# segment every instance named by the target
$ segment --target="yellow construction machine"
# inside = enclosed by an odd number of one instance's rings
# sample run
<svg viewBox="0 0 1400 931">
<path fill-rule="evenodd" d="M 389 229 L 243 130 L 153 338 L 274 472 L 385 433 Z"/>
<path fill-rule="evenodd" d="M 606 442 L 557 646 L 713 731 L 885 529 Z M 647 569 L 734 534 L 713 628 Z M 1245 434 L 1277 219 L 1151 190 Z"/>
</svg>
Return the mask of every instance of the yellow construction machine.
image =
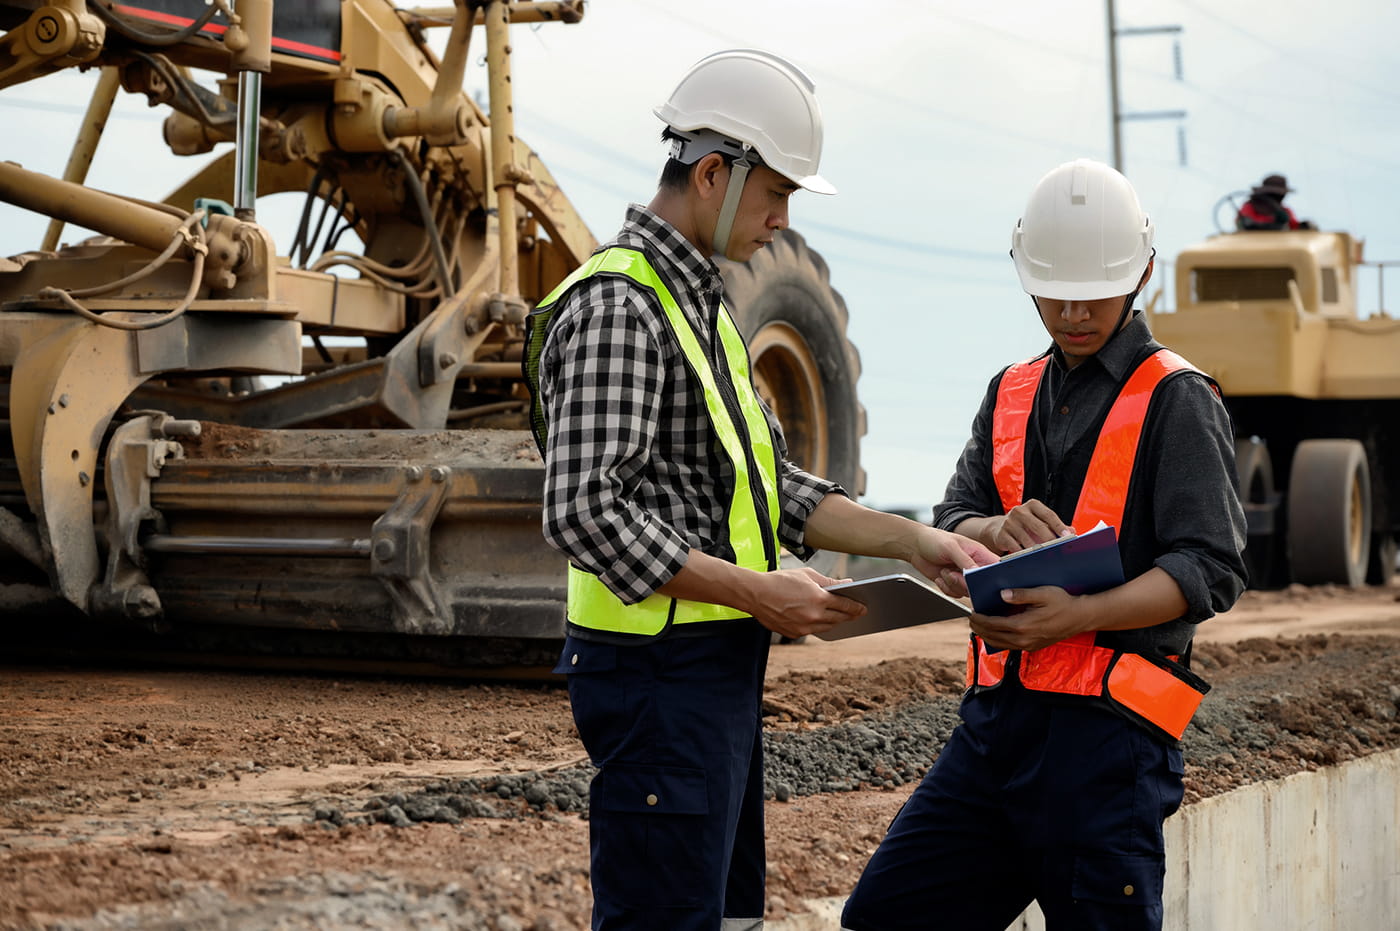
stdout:
<svg viewBox="0 0 1400 931">
<path fill-rule="evenodd" d="M 595 240 L 539 157 L 514 133 L 510 35 L 515 24 L 581 20 L 583 0 L 456 0 L 455 6 L 402 10 L 387 0 L 131 0 L 0 0 L 0 91 L 66 68 L 98 69 L 100 76 L 62 179 L 0 162 L 0 202 L 53 218 L 45 242 L 0 262 L 0 619 L 13 633 L 42 626 L 72 640 L 122 644 L 142 631 L 188 647 L 423 659 L 471 666 L 540 661 L 562 636 L 564 565 L 540 537 L 541 464 L 529 435 L 520 362 L 523 319 L 532 305 L 595 249 Z M 729 303 L 752 348 L 757 387 L 784 421 L 795 460 L 860 492 L 858 358 L 845 337 L 846 310 L 821 261 L 796 234 L 786 233 L 747 266 L 725 268 Z M 168 109 L 161 142 L 179 155 L 221 153 L 158 203 L 83 185 L 111 105 L 121 91 Z M 293 241 L 279 244 L 258 221 L 258 197 L 301 191 L 305 203 Z M 467 59 L 485 55 L 486 107 L 462 90 Z M 60 246 L 65 223 L 98 234 Z M 440 59 L 426 38 L 436 28 L 450 30 Z"/>
<path fill-rule="evenodd" d="M 1400 518 L 1400 321 L 1380 308 L 1364 316 L 1359 313 L 1363 243 L 1346 233 L 1302 229 L 1221 233 L 1182 251 L 1175 262 L 1176 311 L 1150 313 L 1155 336 L 1218 380 L 1236 432 L 1236 464 L 1249 527 L 1247 558 L 1254 587 L 1279 587 L 1289 582 L 1355 584 L 1387 582 L 1395 571 Z"/>
</svg>

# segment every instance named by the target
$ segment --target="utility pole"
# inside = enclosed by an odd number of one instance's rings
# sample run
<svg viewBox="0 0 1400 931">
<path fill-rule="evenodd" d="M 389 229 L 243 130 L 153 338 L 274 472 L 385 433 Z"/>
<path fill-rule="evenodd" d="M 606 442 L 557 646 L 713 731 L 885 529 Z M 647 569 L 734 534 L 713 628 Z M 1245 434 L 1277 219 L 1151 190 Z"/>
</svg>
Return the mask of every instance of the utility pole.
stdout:
<svg viewBox="0 0 1400 931">
<path fill-rule="evenodd" d="M 1179 25 L 1117 29 L 1114 0 L 1106 0 L 1107 54 L 1109 80 L 1113 167 L 1119 171 L 1123 172 L 1123 160 L 1121 122 L 1128 120 L 1174 119 L 1181 120 L 1186 117 L 1186 111 L 1180 110 L 1124 113 L 1121 109 L 1119 86 L 1117 46 L 1119 37 L 1161 34 L 1179 35 L 1183 28 Z M 1182 80 L 1180 48 L 1178 43 L 1174 48 L 1174 64 L 1175 76 L 1178 81 Z M 1184 165 L 1186 161 L 1184 131 L 1178 126 L 1179 161 Z"/>
<path fill-rule="evenodd" d="M 1106 22 L 1107 26 L 1108 70 L 1110 93 L 1110 112 L 1112 143 L 1113 167 L 1121 173 L 1123 164 L 1120 122 L 1120 105 L 1118 79 L 1116 19 L 1114 0 L 1106 0 L 1107 5 Z"/>
</svg>

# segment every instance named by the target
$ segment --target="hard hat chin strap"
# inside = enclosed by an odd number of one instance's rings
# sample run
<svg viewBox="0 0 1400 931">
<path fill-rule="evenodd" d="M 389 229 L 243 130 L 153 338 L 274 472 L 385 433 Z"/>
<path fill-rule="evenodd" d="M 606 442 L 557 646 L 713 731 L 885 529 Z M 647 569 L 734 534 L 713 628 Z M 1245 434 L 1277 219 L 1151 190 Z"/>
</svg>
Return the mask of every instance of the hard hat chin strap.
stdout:
<svg viewBox="0 0 1400 931">
<path fill-rule="evenodd" d="M 1113 333 L 1101 348 L 1100 353 L 1121 332 L 1130 314 L 1134 303 L 1146 284 L 1143 278 L 1152 267 L 1155 257 L 1155 247 L 1150 251 L 1148 261 L 1133 292 L 1127 295 Z"/>
<path fill-rule="evenodd" d="M 711 245 L 713 250 L 720 255 L 727 255 L 727 249 L 743 188 L 753 163 L 751 153 L 731 162 L 728 186 L 718 216 Z"/>
</svg>

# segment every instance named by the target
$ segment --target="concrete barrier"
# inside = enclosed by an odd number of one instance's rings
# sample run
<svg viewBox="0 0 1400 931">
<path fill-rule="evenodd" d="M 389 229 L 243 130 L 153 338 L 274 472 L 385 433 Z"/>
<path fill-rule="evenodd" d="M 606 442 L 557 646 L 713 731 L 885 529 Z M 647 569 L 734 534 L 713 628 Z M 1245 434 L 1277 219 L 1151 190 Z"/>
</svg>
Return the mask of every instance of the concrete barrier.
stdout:
<svg viewBox="0 0 1400 931">
<path fill-rule="evenodd" d="M 1258 929 L 1273 931 L 1354 931 L 1358 929 L 1400 928 L 1400 751 L 1389 751 L 1321 770 L 1248 786 L 1185 807 L 1166 824 L 1167 864 L 1164 931 L 1210 931 Z M 838 928 L 842 898 L 808 901 L 809 913 L 766 924 L 768 931 L 831 931 Z M 1008 931 L 1044 931 L 1045 923 L 1034 904 Z"/>
</svg>

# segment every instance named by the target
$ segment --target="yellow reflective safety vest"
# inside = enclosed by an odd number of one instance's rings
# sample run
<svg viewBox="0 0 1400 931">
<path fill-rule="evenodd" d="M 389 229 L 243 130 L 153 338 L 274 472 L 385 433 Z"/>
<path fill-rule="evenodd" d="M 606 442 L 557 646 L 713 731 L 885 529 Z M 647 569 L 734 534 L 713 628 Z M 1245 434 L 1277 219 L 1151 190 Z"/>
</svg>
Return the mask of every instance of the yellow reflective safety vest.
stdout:
<svg viewBox="0 0 1400 931">
<path fill-rule="evenodd" d="M 596 253 L 541 301 L 527 319 L 526 349 L 522 365 L 531 396 L 531 427 L 543 455 L 549 430 L 539 393 L 539 364 L 558 299 L 581 281 L 599 274 L 619 275 L 654 293 L 691 373 L 702 388 L 709 419 L 735 472 L 735 487 L 727 508 L 728 537 L 738 566 L 758 571 L 771 571 L 778 566 L 778 523 L 780 514 L 776 451 L 770 427 L 752 385 L 747 348 L 726 308 L 721 304 L 715 323 L 727 368 L 722 379 L 717 376 L 696 334 L 671 292 L 641 251 L 614 246 Z M 735 619 L 747 616 L 728 606 L 682 600 L 655 593 L 635 604 L 625 604 L 596 576 L 571 564 L 568 575 L 568 618 L 576 626 L 609 633 L 655 636 L 676 625 Z"/>
</svg>

